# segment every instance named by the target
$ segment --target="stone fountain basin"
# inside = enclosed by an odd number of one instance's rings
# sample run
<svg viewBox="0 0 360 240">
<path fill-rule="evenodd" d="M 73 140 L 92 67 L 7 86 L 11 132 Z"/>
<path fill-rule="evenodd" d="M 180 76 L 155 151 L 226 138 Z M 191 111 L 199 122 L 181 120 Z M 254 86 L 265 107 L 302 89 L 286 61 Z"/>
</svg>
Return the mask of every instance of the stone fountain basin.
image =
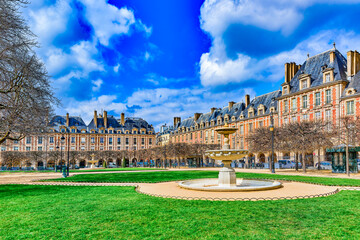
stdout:
<svg viewBox="0 0 360 240">
<path fill-rule="evenodd" d="M 185 189 L 202 191 L 223 192 L 247 191 L 254 191 L 269 190 L 283 187 L 281 183 L 277 181 L 265 180 L 259 180 L 241 179 L 237 179 L 236 185 L 232 186 L 218 186 L 218 179 L 212 178 L 210 179 L 204 179 L 188 180 L 179 182 L 178 186 Z"/>
<path fill-rule="evenodd" d="M 228 149 L 230 150 L 224 149 L 220 150 L 215 150 L 207 151 L 206 150 L 205 155 L 213 159 L 218 160 L 235 160 L 240 159 L 244 157 L 248 154 L 248 151 L 246 150 L 234 150 Z"/>
</svg>

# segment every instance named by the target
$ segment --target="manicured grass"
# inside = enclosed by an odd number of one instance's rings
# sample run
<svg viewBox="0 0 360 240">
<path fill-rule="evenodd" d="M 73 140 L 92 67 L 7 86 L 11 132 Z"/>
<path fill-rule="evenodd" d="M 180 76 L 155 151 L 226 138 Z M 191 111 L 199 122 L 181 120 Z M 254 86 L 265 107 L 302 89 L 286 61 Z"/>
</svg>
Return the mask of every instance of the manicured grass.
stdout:
<svg viewBox="0 0 360 240">
<path fill-rule="evenodd" d="M 116 171 L 134 171 L 159 170 L 167 170 L 163 168 L 151 168 L 139 167 L 135 167 L 133 168 L 104 168 L 86 169 L 83 170 L 79 169 L 70 169 L 70 172 L 97 172 Z M 3 171 L 0 171 L 0 175 L 2 173 L 34 173 L 41 172 L 54 172 L 54 170 L 28 170 L 30 171 L 24 170 L 15 170 L 13 171 L 7 170 Z M 60 170 L 57 171 L 60 172 Z"/>
<path fill-rule="evenodd" d="M 192 201 L 157 198 L 136 193 L 132 187 L 39 186 L 23 185 L 1 185 L 0 190 L 0 239 L 360 239 L 360 191 L 343 191 L 335 195 L 327 197 L 308 199 L 250 202 Z"/>
<path fill-rule="evenodd" d="M 164 171 L 160 172 L 141 172 L 121 173 L 87 174 L 77 175 L 67 178 L 60 178 L 46 181 L 60 181 L 83 182 L 147 182 L 151 183 L 167 181 L 172 181 L 202 178 L 216 178 L 218 175 L 218 171 Z M 360 186 L 360 179 L 336 178 L 322 177 L 304 176 L 282 175 L 271 174 L 253 173 L 237 173 L 237 178 L 265 179 L 269 179 L 295 181 L 328 185 L 345 186 Z"/>
<path fill-rule="evenodd" d="M 167 170 L 163 168 L 147 168 L 135 167 L 133 168 L 110 168 L 90 169 L 86 169 L 82 170 L 78 169 L 70 170 L 70 172 L 98 172 L 115 171 L 145 171 L 150 170 L 148 171 L 159 170 Z"/>
</svg>

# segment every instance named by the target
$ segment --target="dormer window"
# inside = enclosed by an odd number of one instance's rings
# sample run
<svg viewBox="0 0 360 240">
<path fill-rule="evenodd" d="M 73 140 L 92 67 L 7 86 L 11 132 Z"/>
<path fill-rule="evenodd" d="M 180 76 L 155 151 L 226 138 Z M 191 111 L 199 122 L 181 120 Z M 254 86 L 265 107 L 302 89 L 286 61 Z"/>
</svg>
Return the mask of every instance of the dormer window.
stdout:
<svg viewBox="0 0 360 240">
<path fill-rule="evenodd" d="M 323 73 L 323 83 L 328 83 L 334 81 L 334 79 L 333 68 L 328 68 L 324 70 Z"/>
<path fill-rule="evenodd" d="M 301 85 L 301 89 L 305 89 L 308 88 L 308 81 L 306 80 L 302 80 L 301 83 L 302 87 Z"/>
<path fill-rule="evenodd" d="M 325 74 L 325 83 L 331 82 L 330 81 L 330 73 L 326 73 L 328 74 Z"/>
<path fill-rule="evenodd" d="M 86 130 L 84 129 L 80 131 L 83 133 L 86 133 Z"/>
<path fill-rule="evenodd" d="M 311 77 L 310 76 L 312 75 L 308 74 L 302 74 L 299 76 L 300 90 L 305 89 L 310 87 L 310 81 Z"/>
<path fill-rule="evenodd" d="M 350 88 L 346 90 L 346 95 L 351 95 L 357 92 L 356 91 L 354 88 Z"/>
<path fill-rule="evenodd" d="M 71 130 L 72 133 L 75 133 L 76 131 L 75 127 L 74 129 L 73 127 Z"/>
<path fill-rule="evenodd" d="M 288 86 L 283 86 L 283 95 L 284 95 L 289 93 L 288 88 Z"/>
<path fill-rule="evenodd" d="M 263 109 L 261 109 L 258 111 L 258 115 L 263 115 Z"/>
</svg>

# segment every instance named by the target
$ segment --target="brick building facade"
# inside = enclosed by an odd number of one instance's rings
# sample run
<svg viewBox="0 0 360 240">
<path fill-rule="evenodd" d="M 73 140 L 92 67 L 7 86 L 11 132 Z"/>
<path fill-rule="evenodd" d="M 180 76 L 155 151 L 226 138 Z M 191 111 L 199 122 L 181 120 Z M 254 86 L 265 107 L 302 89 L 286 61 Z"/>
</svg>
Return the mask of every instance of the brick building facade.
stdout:
<svg viewBox="0 0 360 240">
<path fill-rule="evenodd" d="M 170 137 L 170 142 L 205 143 L 222 143 L 221 136 L 214 131 L 217 127 L 222 127 L 226 121 L 231 126 L 238 128 L 237 132 L 230 136 L 230 148 L 247 149 L 246 138 L 249 132 L 258 127 L 265 127 L 270 125 L 270 113 L 273 112 L 275 127 L 294 121 L 313 120 L 330 120 L 336 125 L 340 125 L 340 117 L 348 115 L 360 116 L 360 54 L 356 51 L 349 51 L 346 58 L 334 47 L 334 48 L 309 58 L 301 66 L 294 63 L 286 63 L 284 81 L 279 90 L 250 99 L 249 95 L 245 95 L 245 100 L 237 103 L 229 102 L 228 106 L 221 109 L 213 108 L 207 113 L 195 113 L 193 117 L 182 120 L 178 117 L 174 117 L 174 129 Z M 269 153 L 250 153 L 247 158 L 255 158 L 255 162 L 268 162 Z M 285 152 L 277 152 L 275 157 L 279 159 L 293 157 L 295 153 Z M 316 151 L 307 153 L 311 157 L 319 153 Z M 322 158 L 325 154 L 324 149 L 319 150 Z"/>
</svg>

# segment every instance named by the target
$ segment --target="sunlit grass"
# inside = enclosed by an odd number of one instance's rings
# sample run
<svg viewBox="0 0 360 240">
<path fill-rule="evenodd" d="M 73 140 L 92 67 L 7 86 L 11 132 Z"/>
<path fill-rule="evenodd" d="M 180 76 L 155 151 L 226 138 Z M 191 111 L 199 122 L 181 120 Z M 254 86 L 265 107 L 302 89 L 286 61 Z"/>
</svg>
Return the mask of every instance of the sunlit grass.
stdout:
<svg viewBox="0 0 360 240">
<path fill-rule="evenodd" d="M 153 239 L 360 239 L 360 192 L 354 191 L 343 191 L 333 196 L 308 199 L 250 202 L 192 201 L 158 198 L 136 193 L 133 187 L 93 187 L 4 185 L 0 189 L 0 239 Z"/>
</svg>

